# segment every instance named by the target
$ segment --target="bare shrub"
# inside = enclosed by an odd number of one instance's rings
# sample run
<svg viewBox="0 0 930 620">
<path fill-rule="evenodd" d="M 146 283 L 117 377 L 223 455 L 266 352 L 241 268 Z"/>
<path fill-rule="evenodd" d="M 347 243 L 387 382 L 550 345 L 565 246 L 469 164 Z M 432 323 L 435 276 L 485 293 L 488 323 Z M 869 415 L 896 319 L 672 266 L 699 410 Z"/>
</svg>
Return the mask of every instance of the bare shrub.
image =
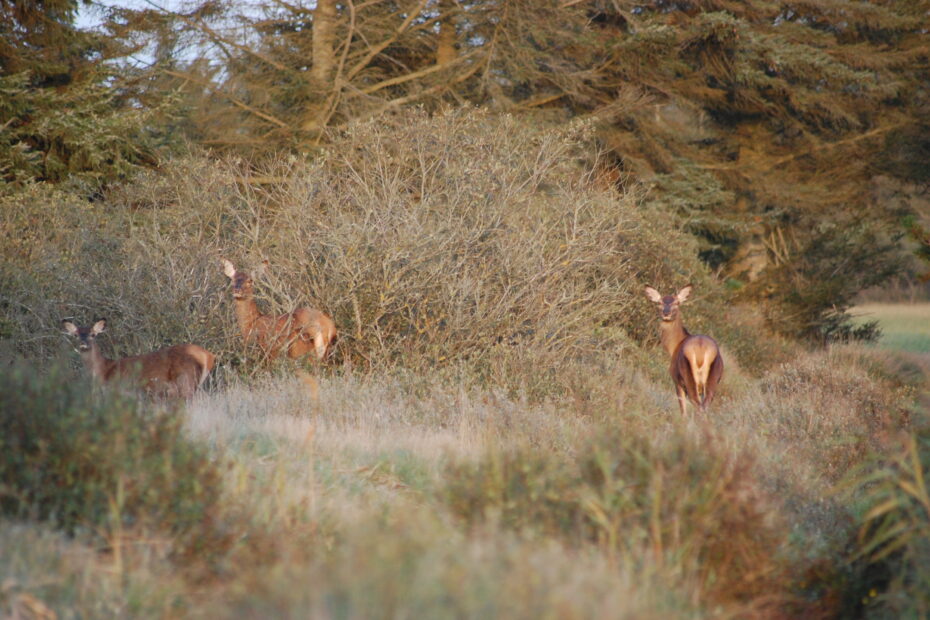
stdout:
<svg viewBox="0 0 930 620">
<path fill-rule="evenodd" d="M 103 314 L 112 321 L 115 356 L 136 353 L 184 340 L 218 352 L 221 365 L 243 359 L 226 283 L 218 259 L 225 255 L 248 270 L 267 258 L 271 267 L 255 284 L 262 311 L 281 312 L 306 303 L 332 314 L 341 332 L 335 360 L 371 368 L 403 367 L 419 371 L 465 364 L 477 378 L 519 380 L 538 386 L 559 386 L 560 367 L 573 361 L 618 358 L 630 344 L 654 338 L 651 314 L 636 296 L 640 280 L 702 282 L 695 309 L 719 316 L 722 302 L 687 237 L 638 204 L 637 196 L 598 189 L 580 165 L 589 127 L 583 124 L 541 130 L 511 117 L 461 110 L 432 116 L 416 112 L 351 126 L 311 162 L 282 157 L 257 173 L 240 161 L 211 162 L 195 157 L 174 161 L 112 192 L 104 203 L 87 206 L 58 194 L 39 191 L 6 198 L 2 227 L 8 238 L 40 234 L 36 248 L 10 243 L 2 251 L 13 260 L 2 268 L 5 328 L 23 355 L 47 357 L 60 347 L 49 330 L 65 314 L 86 321 Z M 546 370 L 541 376 L 526 375 L 526 367 Z"/>
</svg>

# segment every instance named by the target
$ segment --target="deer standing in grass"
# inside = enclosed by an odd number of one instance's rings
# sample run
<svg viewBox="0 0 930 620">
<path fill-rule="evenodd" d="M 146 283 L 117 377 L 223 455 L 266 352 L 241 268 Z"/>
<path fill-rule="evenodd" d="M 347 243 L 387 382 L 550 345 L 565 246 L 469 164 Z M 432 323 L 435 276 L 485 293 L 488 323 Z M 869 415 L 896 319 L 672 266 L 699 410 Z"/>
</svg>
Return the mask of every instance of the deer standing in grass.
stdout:
<svg viewBox="0 0 930 620">
<path fill-rule="evenodd" d="M 134 383 L 154 399 L 169 399 L 182 398 L 189 400 L 214 367 L 215 355 L 195 344 L 182 344 L 163 348 L 150 353 L 113 360 L 105 358 L 99 348 L 95 338 L 105 329 L 106 319 L 99 319 L 90 327 L 81 327 L 67 319 L 61 322 L 66 333 L 77 338 L 79 352 L 85 365 L 96 380 L 105 383 L 120 379 Z"/>
<path fill-rule="evenodd" d="M 687 400 L 691 400 L 703 413 L 711 403 L 723 372 L 723 359 L 716 341 L 711 337 L 704 335 L 691 335 L 682 323 L 680 305 L 685 302 L 692 290 L 692 285 L 688 284 L 675 295 L 662 296 L 655 288 L 645 286 L 646 297 L 658 305 L 661 320 L 660 327 L 660 339 L 663 346 L 670 356 L 670 370 L 676 389 L 682 415 L 687 415 Z"/>
<path fill-rule="evenodd" d="M 237 271 L 230 261 L 223 259 L 224 273 L 231 280 L 238 324 L 245 342 L 255 341 L 269 359 L 275 359 L 282 349 L 286 349 L 287 356 L 292 359 L 297 359 L 314 350 L 318 360 L 323 360 L 329 353 L 337 337 L 336 327 L 332 319 L 324 313 L 315 309 L 301 307 L 288 314 L 274 315 L 260 313 L 254 300 L 253 281 L 250 275 L 241 271 Z"/>
</svg>

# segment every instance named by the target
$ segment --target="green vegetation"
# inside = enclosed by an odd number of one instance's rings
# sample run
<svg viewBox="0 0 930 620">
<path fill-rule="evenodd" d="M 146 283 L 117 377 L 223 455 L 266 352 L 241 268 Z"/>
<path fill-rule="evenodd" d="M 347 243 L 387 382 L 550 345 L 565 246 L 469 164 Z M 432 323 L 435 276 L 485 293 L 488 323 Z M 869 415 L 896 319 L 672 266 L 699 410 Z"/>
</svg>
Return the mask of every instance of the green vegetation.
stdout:
<svg viewBox="0 0 930 620">
<path fill-rule="evenodd" d="M 277 1 L 237 3 L 193 2 L 178 13 L 152 5 L 138 11 L 118 6 L 102 12 L 103 23 L 96 32 L 81 32 L 72 25 L 78 0 L 0 4 L 6 44 L 0 47 L 0 126 L 0 171 L 9 188 L 35 181 L 64 182 L 99 200 L 98 189 L 129 178 L 140 166 L 158 169 L 181 139 L 221 154 L 245 156 L 240 167 L 253 173 L 285 155 L 315 165 L 356 124 L 407 115 L 415 105 L 429 115 L 462 106 L 508 113 L 535 127 L 560 127 L 582 119 L 590 124 L 590 139 L 578 154 L 605 185 L 625 190 L 649 189 L 645 202 L 696 242 L 701 260 L 728 280 L 740 299 L 759 304 L 770 330 L 819 342 L 850 337 L 848 310 L 859 290 L 880 284 L 903 269 L 911 243 L 923 248 L 929 208 L 922 197 L 929 130 L 926 86 L 930 65 L 925 36 L 930 18 L 919 0 L 782 4 L 759 0 L 731 2 L 493 0 L 350 4 L 321 0 L 310 7 Z M 398 135 L 393 145 L 414 147 Z"/>
<path fill-rule="evenodd" d="M 172 142 L 170 125 L 175 98 L 169 93 L 142 95 L 138 76 L 120 69 L 116 61 L 133 53 L 131 42 L 77 29 L 73 24 L 79 0 L 51 0 L 39 3 L 3 2 L 0 7 L 0 125 L 3 129 L 0 140 L 0 194 L 36 181 L 60 182 L 87 196 L 116 181 L 129 178 L 134 171 L 155 164 L 158 152 Z"/>
<path fill-rule="evenodd" d="M 917 353 L 930 353 L 930 304 L 924 303 L 907 304 L 903 303 L 890 304 L 876 303 L 869 303 L 855 306 L 853 313 L 859 321 L 877 321 L 882 334 L 877 342 L 878 346 L 889 349 Z"/>
<path fill-rule="evenodd" d="M 109 544 L 122 535 L 142 536 L 151 531 L 165 536 L 166 549 L 176 557 L 195 555 L 207 558 L 224 544 L 214 522 L 218 496 L 218 471 L 202 448 L 182 435 L 183 418 L 180 411 L 151 411 L 136 400 L 116 394 L 95 394 L 89 381 L 53 367 L 41 376 L 22 365 L 8 368 L 0 380 L 0 486 L 6 490 L 0 502 L 3 515 L 50 521 L 67 532 L 85 531 L 98 534 Z"/>
<path fill-rule="evenodd" d="M 901 216 L 930 212 L 927 205 L 886 199 L 876 191 L 879 174 L 895 194 L 918 196 L 927 180 L 928 102 L 926 85 L 930 72 L 925 36 L 930 19 L 921 0 L 800 2 L 626 0 L 570 2 L 559 0 L 487 0 L 350 4 L 321 0 L 313 8 L 274 1 L 247 4 L 203 2 L 183 14 L 147 11 L 123 19 L 144 28 L 161 53 L 154 72 L 186 97 L 191 135 L 218 151 L 240 153 L 252 160 L 285 150 L 311 154 L 346 127 L 416 103 L 432 113 L 463 102 L 526 117 L 543 124 L 563 124 L 578 118 L 594 119 L 604 181 L 619 186 L 649 186 L 649 200 L 698 241 L 702 259 L 731 279 L 743 299 L 762 303 L 770 326 L 786 335 L 817 340 L 848 337 L 848 309 L 859 290 L 882 283 L 902 266 L 901 237 L 908 229 Z M 179 50 L 189 53 L 191 39 L 212 51 L 184 64 Z"/>
<path fill-rule="evenodd" d="M 926 481 L 930 462 L 930 442 L 924 430 L 910 438 L 897 454 L 864 468 L 868 473 L 857 480 L 854 496 L 858 493 L 862 524 L 858 538 L 857 575 L 869 592 L 867 605 L 881 609 L 884 617 L 922 617 L 930 613 L 930 569 L 930 497 Z"/>
</svg>

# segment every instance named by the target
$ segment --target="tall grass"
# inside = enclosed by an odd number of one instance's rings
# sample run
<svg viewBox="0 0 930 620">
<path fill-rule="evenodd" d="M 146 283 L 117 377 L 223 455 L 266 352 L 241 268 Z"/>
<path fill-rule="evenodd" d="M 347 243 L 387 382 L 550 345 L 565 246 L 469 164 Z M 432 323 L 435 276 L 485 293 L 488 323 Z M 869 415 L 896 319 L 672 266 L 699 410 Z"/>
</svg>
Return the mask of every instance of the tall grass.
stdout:
<svg viewBox="0 0 930 620">
<path fill-rule="evenodd" d="M 930 460 L 930 440 L 925 429 L 910 437 L 904 446 L 890 458 L 864 464 L 851 479 L 850 494 L 862 512 L 856 556 L 859 597 L 846 601 L 849 608 L 867 617 L 926 617 L 930 611 L 930 503 L 930 485 L 928 479 Z"/>
</svg>

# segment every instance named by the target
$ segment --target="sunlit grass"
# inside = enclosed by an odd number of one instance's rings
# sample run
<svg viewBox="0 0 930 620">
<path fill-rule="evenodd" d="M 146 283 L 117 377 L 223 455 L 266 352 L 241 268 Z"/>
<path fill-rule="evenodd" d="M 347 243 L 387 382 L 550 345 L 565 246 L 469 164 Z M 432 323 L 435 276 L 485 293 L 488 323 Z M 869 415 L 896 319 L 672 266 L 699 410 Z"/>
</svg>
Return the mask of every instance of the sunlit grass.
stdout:
<svg viewBox="0 0 930 620">
<path fill-rule="evenodd" d="M 69 545 L 85 564 L 46 566 L 63 542 L 50 528 L 29 524 L 33 538 L 13 554 L 0 552 L 0 571 L 15 574 L 16 589 L 0 595 L 0 617 L 40 603 L 52 610 L 137 610 L 132 617 L 164 617 L 181 608 L 191 617 L 649 618 L 807 617 L 806 588 L 814 587 L 826 598 L 834 588 L 848 588 L 829 567 L 842 565 L 845 546 L 856 533 L 845 506 L 829 500 L 837 481 L 898 431 L 910 394 L 869 370 L 892 355 L 853 344 L 805 353 L 759 377 L 732 366 L 720 397 L 706 418 L 681 419 L 671 385 L 631 368 L 566 365 L 565 372 L 588 372 L 572 393 L 539 401 L 435 375 L 372 373 L 320 374 L 318 394 L 290 372 L 253 380 L 233 380 L 197 395 L 185 412 L 184 438 L 205 446 L 218 466 L 216 527 L 230 534 L 231 546 L 210 563 L 194 557 L 178 566 L 160 551 L 170 543 L 131 530 L 101 542 L 91 534 L 78 535 Z M 62 587 L 47 587 L 39 576 L 49 572 Z M 208 583 L 190 578 L 197 564 Z M 16 534 L 11 523 L 0 537 Z"/>
<path fill-rule="evenodd" d="M 930 353 L 930 303 L 901 304 L 897 303 L 868 303 L 853 308 L 853 313 L 860 322 L 877 320 L 882 331 L 882 336 L 878 343 L 879 347 L 917 353 Z"/>
</svg>

